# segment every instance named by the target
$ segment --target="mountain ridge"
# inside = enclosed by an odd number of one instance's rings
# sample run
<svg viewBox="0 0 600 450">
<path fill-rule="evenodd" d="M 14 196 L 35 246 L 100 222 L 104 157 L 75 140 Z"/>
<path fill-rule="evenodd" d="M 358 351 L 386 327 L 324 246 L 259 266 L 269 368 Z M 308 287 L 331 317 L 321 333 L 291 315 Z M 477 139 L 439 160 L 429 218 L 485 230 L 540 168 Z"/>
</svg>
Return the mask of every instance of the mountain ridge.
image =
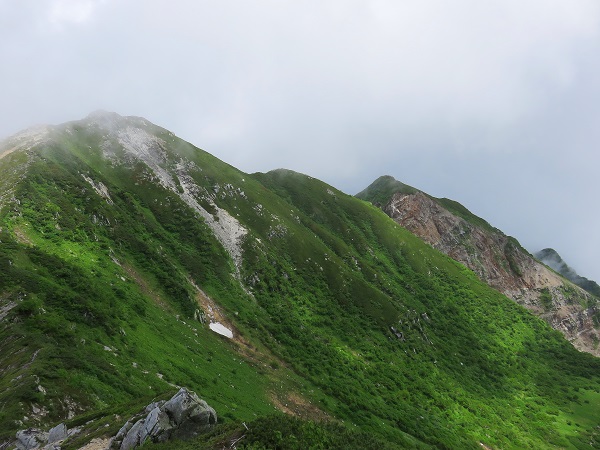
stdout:
<svg viewBox="0 0 600 450">
<path fill-rule="evenodd" d="M 541 317 L 565 335 L 578 349 L 599 355 L 598 342 L 600 338 L 595 297 L 586 292 L 542 265 L 512 237 L 506 235 L 483 219 L 479 218 L 457 202 L 447 199 L 438 199 L 400 182 L 389 176 L 385 176 L 378 179 L 356 196 L 377 205 L 393 219 L 434 247 L 473 270 L 483 281 Z"/>
<path fill-rule="evenodd" d="M 247 175 L 144 119 L 112 115 L 105 126 L 95 117 L 52 127 L 47 140 L 28 144 L 0 159 L 0 193 L 6 200 L 0 209 L 0 439 L 8 441 L 18 428 L 50 426 L 65 420 L 69 429 L 84 425 L 86 438 L 115 436 L 116 417 L 131 417 L 150 402 L 169 397 L 179 385 L 195 391 L 216 410 L 223 428 L 249 426 L 281 409 L 305 420 L 324 418 L 398 448 L 565 447 L 584 448 L 594 441 L 600 405 L 600 362 L 590 355 L 578 352 L 544 322 L 477 279 L 470 271 L 390 220 L 381 210 L 312 177 L 285 170 Z M 209 325 L 218 322 L 231 331 L 233 340 L 212 332 Z M 245 228 L 246 234 L 217 234 L 232 223 Z M 319 424 L 311 421 L 304 430 L 319 436 Z M 86 443 L 83 436 L 65 448 L 78 448 Z"/>
</svg>

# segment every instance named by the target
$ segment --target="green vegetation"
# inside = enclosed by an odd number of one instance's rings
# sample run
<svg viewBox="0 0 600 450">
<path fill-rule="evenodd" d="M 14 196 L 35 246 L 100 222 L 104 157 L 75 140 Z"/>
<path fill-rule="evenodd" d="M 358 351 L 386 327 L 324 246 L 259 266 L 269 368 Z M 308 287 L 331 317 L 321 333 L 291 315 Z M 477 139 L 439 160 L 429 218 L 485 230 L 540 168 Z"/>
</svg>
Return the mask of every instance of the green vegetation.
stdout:
<svg viewBox="0 0 600 450">
<path fill-rule="evenodd" d="M 551 294 L 548 288 L 545 288 L 540 291 L 540 295 L 539 299 L 542 305 L 546 311 L 548 311 L 552 308 L 553 304 L 553 299 Z"/>
<path fill-rule="evenodd" d="M 180 449 L 185 450 L 222 448 L 224 443 L 235 442 L 238 449 L 249 450 L 273 449 L 298 450 L 310 449 L 369 450 L 419 449 L 430 448 L 408 437 L 399 445 L 384 441 L 376 435 L 362 432 L 356 428 L 352 429 L 336 423 L 308 421 L 280 414 L 260 418 L 246 424 L 234 426 L 230 425 L 220 426 L 208 434 L 186 442 L 170 442 L 152 445 L 151 450 L 163 450 Z"/>
<path fill-rule="evenodd" d="M 578 285 L 588 292 L 599 298 L 600 298 L 600 286 L 594 281 L 588 279 L 584 277 L 580 277 L 580 279 L 578 279 L 576 284 Z"/>
<path fill-rule="evenodd" d="M 248 231 L 243 242 L 243 263 L 238 271 L 206 223 L 178 195 L 185 189 L 179 179 L 175 191 L 160 185 L 147 165 L 127 159 L 115 137 L 85 122 L 68 125 L 71 132 L 57 130 L 52 144 L 36 150 L 14 191 L 20 202 L 0 210 L 0 306 L 14 305 L 0 325 L 0 437 L 5 438 L 27 425 L 57 423 L 73 410 L 78 424 L 93 421 L 99 432 L 107 418 L 125 417 L 157 397 L 173 394 L 175 384 L 191 388 L 217 410 L 221 424 L 204 442 L 243 434 L 245 448 L 364 448 L 361 443 L 372 441 L 374 448 L 481 448 L 480 442 L 492 448 L 586 448 L 595 443 L 600 407 L 600 360 L 579 352 L 542 321 L 479 281 L 471 271 L 436 251 L 394 223 L 377 208 L 307 176 L 284 170 L 248 176 L 156 127 L 128 118 L 127 126 L 142 127 L 167 143 L 161 167 L 175 179 L 178 163 L 187 160 L 187 174 L 196 185 L 198 201 L 213 214 L 224 208 Z M 194 284 L 215 301 L 242 338 L 232 342 L 209 331 L 207 325 L 193 320 L 199 294 Z M 0 160 L 0 172 L 11 171 L 23 164 L 17 152 Z M 294 411 L 303 419 L 327 419 L 326 423 L 274 415 L 276 406 Z M 82 175 L 106 186 L 111 198 L 103 198 Z M 31 415 L 32 404 L 48 410 L 38 423 Z M 203 447 L 200 441 L 165 445 Z M 113 419 L 106 432 L 114 432 L 122 424 Z M 114 159 L 104 159 L 102 150 L 110 146 Z"/>
<path fill-rule="evenodd" d="M 509 236 L 504 248 L 504 255 L 508 263 L 510 270 L 516 275 L 520 277 L 522 276 L 522 272 L 516 260 L 517 255 L 524 251 L 524 250 L 520 245 L 517 240 Z"/>
<path fill-rule="evenodd" d="M 463 219 L 467 222 L 473 225 L 492 232 L 500 231 L 490 225 L 488 222 L 474 214 L 460 203 L 450 199 L 444 198 L 437 198 L 431 197 L 450 212 L 455 215 Z"/>
</svg>

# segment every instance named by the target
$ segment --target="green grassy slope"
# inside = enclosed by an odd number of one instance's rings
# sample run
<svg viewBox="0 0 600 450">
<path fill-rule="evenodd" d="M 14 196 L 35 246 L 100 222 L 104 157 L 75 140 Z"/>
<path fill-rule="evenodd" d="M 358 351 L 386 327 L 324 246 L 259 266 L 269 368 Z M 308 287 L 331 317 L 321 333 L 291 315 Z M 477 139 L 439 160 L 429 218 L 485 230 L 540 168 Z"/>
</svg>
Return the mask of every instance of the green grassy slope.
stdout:
<svg viewBox="0 0 600 450">
<path fill-rule="evenodd" d="M 146 202 L 151 191 L 136 196 L 111 184 L 113 206 L 98 196 L 76 171 L 87 167 L 69 155 L 51 152 L 46 161 L 31 164 L 28 178 L 18 187 L 18 196 L 22 201 L 15 210 L 3 215 L 0 261 L 0 291 L 4 303 L 17 303 L 0 330 L 2 345 L 1 431 L 12 430 L 19 423 L 13 419 L 30 416 L 30 403 L 47 407 L 46 420 L 57 420 L 65 415 L 69 401 L 78 404 L 76 411 L 100 408 L 141 397 L 145 399 L 174 388 L 167 383 L 189 386 L 201 394 L 209 390 L 212 403 L 224 414 L 248 419 L 274 410 L 266 396 L 269 381 L 262 368 L 242 360 L 232 343 L 226 342 L 190 318 L 197 306 L 194 292 L 187 279 L 191 276 L 209 292 L 218 291 L 221 297 L 244 295 L 238 285 L 231 280 L 229 260 L 208 229 L 183 205 L 159 190 L 161 201 L 172 202 L 168 215 L 159 205 L 153 211 Z"/>
<path fill-rule="evenodd" d="M 19 202 L 0 210 L 0 306 L 14 305 L 0 325 L 0 433 L 6 437 L 19 428 L 37 423 L 31 415 L 32 405 L 47 411 L 39 422 L 51 424 L 63 419 L 70 409 L 84 418 L 114 414 L 122 415 L 176 389 L 168 383 L 194 388 L 234 430 L 240 421 L 254 421 L 258 437 L 276 408 L 294 401 L 303 417 L 326 417 L 349 430 L 348 443 L 365 433 L 401 448 L 480 448 L 480 443 L 495 448 L 585 448 L 594 441 L 600 404 L 600 364 L 596 358 L 576 352 L 557 332 L 481 282 L 468 270 L 421 242 L 373 206 L 309 177 L 285 170 L 249 176 L 157 127 L 129 118 L 126 126 L 141 127 L 167 142 L 163 167 L 172 173 L 183 158 L 194 163 L 188 173 L 200 190 L 212 196 L 197 195 L 203 207 L 225 209 L 249 231 L 243 241 L 243 261 L 238 276 L 232 260 L 203 221 L 173 191 L 163 187 L 140 161 L 119 164 L 101 157 L 108 141 L 118 155 L 119 144 L 102 130 L 84 121 L 55 129 L 52 141 L 34 149 L 26 172 L 14 189 Z M 191 281 L 217 302 L 244 339 L 235 343 L 210 332 L 205 324 L 192 320 L 199 295 Z M 280 433 L 256 439 L 260 447 L 291 430 L 299 437 L 333 439 L 330 425 L 287 424 L 282 420 Z M 16 170 L 23 162 L 19 152 L 0 159 L 0 172 Z M 111 202 L 99 195 L 82 175 L 106 186 Z"/>
<path fill-rule="evenodd" d="M 329 194 L 327 185 L 302 175 L 277 171 L 261 176 L 263 182 L 303 210 L 311 219 L 319 222 L 318 235 L 321 240 L 342 247 L 337 240 L 340 235 L 344 239 L 346 258 L 362 261 L 355 269 L 359 281 L 346 298 L 354 300 L 351 306 L 364 318 L 372 316 L 381 327 L 386 321 L 364 308 L 370 299 L 361 292 L 364 285 L 375 286 L 395 308 L 398 316 L 386 315 L 387 323 L 403 321 L 397 328 L 403 332 L 405 341 L 394 338 L 382 328 L 336 328 L 336 336 L 346 336 L 346 355 L 355 365 L 348 372 L 348 379 L 359 382 L 361 372 L 370 376 L 355 392 L 360 397 L 370 381 L 380 388 L 371 388 L 361 405 L 368 405 L 377 397 L 391 407 L 378 418 L 393 417 L 403 429 L 422 437 L 434 435 L 441 437 L 433 444 L 457 449 L 466 444 L 461 438 L 465 434 L 488 445 L 510 448 L 558 446 L 569 447 L 570 439 L 579 439 L 581 429 L 572 429 L 569 436 L 559 436 L 555 429 L 562 423 L 558 411 L 570 411 L 578 389 L 584 388 L 589 380 L 596 384 L 597 359 L 577 352 L 557 333 L 519 307 L 482 283 L 467 269 L 424 245 L 408 232 L 395 225 L 378 209 L 340 193 Z M 368 411 L 376 417 L 381 411 L 374 407 Z M 332 386 L 342 377 L 335 376 Z"/>
</svg>

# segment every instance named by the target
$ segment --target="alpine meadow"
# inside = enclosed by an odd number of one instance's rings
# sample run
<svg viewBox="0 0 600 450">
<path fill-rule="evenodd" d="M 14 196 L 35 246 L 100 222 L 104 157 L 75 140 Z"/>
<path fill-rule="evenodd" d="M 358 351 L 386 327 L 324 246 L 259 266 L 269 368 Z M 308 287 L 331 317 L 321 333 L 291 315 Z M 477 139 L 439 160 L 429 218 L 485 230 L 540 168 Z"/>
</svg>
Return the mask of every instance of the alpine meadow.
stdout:
<svg viewBox="0 0 600 450">
<path fill-rule="evenodd" d="M 147 120 L 99 111 L 79 121 L 27 130 L 0 143 L 0 449 L 24 445 L 15 437 L 25 429 L 50 430 L 63 423 L 66 431 L 59 448 L 78 449 L 94 441 L 115 449 L 115 435 L 148 405 L 174 397 L 183 388 L 194 392 L 216 411 L 217 423 L 188 440 L 146 441 L 147 448 L 330 449 L 577 449 L 600 448 L 600 359 L 578 350 L 549 323 L 482 281 L 475 273 L 398 224 L 376 205 L 348 194 L 309 176 L 283 169 L 247 175 Z M 578 297 L 593 318 L 597 296 L 587 293 Z M 387 199 L 380 190 L 370 197 L 374 204 Z M 579 289 L 555 272 L 568 291 Z M 460 213 L 461 205 L 445 202 L 448 209 Z"/>
</svg>

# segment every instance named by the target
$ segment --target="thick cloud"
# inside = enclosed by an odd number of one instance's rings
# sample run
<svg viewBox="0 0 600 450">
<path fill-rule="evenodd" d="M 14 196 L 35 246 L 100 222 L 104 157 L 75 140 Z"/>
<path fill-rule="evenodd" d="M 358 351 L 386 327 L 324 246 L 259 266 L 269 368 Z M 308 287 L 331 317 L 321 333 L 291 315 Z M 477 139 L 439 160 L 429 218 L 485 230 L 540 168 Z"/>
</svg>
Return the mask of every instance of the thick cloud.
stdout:
<svg viewBox="0 0 600 450">
<path fill-rule="evenodd" d="M 582 275 L 600 280 L 598 222 L 596 173 L 600 160 L 596 147 L 600 137 L 600 4 L 596 0 L 460 1 L 325 0 L 300 2 L 260 1 L 70 0 L 0 0 L 0 53 L 3 69 L 0 73 L 0 138 L 36 123 L 58 123 L 83 117 L 97 108 L 144 116 L 247 172 L 283 167 L 309 173 L 349 193 L 356 193 L 381 174 L 388 174 L 435 195 L 454 198 L 519 240 L 532 251 L 551 245 Z"/>
</svg>

